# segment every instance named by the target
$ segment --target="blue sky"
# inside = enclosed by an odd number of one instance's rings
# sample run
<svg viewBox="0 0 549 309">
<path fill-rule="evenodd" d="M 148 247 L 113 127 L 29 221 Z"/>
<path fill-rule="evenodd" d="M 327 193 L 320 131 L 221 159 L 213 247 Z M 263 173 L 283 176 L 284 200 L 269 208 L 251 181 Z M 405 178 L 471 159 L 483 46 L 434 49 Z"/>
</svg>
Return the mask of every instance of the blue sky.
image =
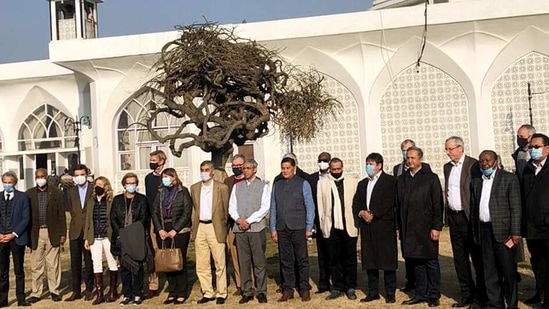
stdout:
<svg viewBox="0 0 549 309">
<path fill-rule="evenodd" d="M 250 22 L 362 11 L 370 8 L 373 0 L 278 0 L 272 1 L 258 0 L 106 0 L 99 7 L 98 27 L 101 37 L 167 31 L 173 30 L 174 25 L 183 24 L 189 24 L 204 21 L 203 16 L 209 20 L 221 23 L 238 23 L 244 20 Z M 0 63 L 15 62 L 48 58 L 49 26 L 49 9 L 47 0 L 0 0 Z"/>
</svg>

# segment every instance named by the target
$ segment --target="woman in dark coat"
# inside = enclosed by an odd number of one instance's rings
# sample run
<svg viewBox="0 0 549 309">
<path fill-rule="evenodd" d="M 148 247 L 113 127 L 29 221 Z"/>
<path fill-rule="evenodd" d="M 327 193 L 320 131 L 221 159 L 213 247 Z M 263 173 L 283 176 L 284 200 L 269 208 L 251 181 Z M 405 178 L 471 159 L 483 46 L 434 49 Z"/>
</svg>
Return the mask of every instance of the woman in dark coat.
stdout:
<svg viewBox="0 0 549 309">
<path fill-rule="evenodd" d="M 371 153 L 366 159 L 366 168 L 368 177 L 359 182 L 353 201 L 353 211 L 358 220 L 361 242 L 361 253 L 362 269 L 367 270 L 368 280 L 368 294 L 361 302 L 367 302 L 379 299 L 379 270 L 384 270 L 384 278 L 386 303 L 395 303 L 397 256 L 396 228 L 394 208 L 394 203 L 396 184 L 395 178 L 383 172 L 383 157 L 377 153 Z M 368 204 L 368 184 L 372 187 Z"/>
<path fill-rule="evenodd" d="M 432 306 L 438 306 L 440 295 L 440 268 L 438 260 L 439 250 L 439 235 L 443 225 L 442 218 L 443 205 L 442 190 L 439 178 L 436 174 L 422 168 L 421 163 L 423 153 L 420 148 L 413 147 L 407 150 L 407 162 L 410 169 L 398 178 L 396 199 L 399 236 L 402 243 L 402 255 L 413 263 L 416 277 L 416 289 L 414 298 L 403 302 L 407 304 L 415 304 L 427 301 Z"/>
<path fill-rule="evenodd" d="M 192 207 L 192 201 L 188 189 L 182 185 L 182 184 L 174 168 L 167 168 L 162 173 L 162 185 L 155 199 L 152 209 L 152 214 L 154 229 L 157 235 L 157 239 L 158 247 L 161 248 L 163 240 L 165 243 L 165 247 L 171 247 L 172 241 L 175 241 L 175 246 L 181 249 L 183 260 L 183 271 L 165 273 L 169 284 L 168 290 L 169 292 L 168 297 L 163 304 L 183 304 L 188 297 L 188 274 L 186 262 L 187 249 L 190 241 Z"/>
<path fill-rule="evenodd" d="M 149 237 L 147 232 L 150 219 L 149 209 L 146 196 L 137 192 L 136 189 L 139 183 L 137 175 L 133 173 L 126 173 L 122 179 L 122 185 L 124 186 L 125 192 L 114 197 L 111 210 L 111 222 L 113 242 L 111 248 L 111 252 L 118 257 L 121 266 L 120 271 L 122 286 L 123 299 L 120 305 L 128 305 L 131 303 L 138 305 L 142 303 L 142 298 L 144 278 L 144 265 L 148 253 L 145 245 L 145 240 Z M 132 235 L 136 240 L 135 244 L 130 243 L 127 238 L 121 239 L 120 235 L 122 230 L 139 221 L 142 226 L 138 228 L 143 231 L 138 235 Z M 122 255 L 123 250 L 125 253 L 135 251 L 143 253 L 142 260 L 132 260 L 130 255 L 126 254 Z"/>
</svg>

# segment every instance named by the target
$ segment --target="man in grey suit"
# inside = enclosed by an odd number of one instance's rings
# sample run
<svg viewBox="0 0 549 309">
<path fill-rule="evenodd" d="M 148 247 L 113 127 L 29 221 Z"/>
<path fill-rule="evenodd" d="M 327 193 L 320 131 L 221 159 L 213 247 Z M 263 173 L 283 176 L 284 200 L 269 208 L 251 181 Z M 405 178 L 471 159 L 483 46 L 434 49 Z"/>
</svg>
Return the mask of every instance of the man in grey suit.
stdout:
<svg viewBox="0 0 549 309">
<path fill-rule="evenodd" d="M 515 262 L 516 249 L 521 240 L 521 203 L 520 188 L 518 178 L 513 174 L 498 168 L 497 154 L 490 150 L 484 150 L 479 157 L 479 163 L 483 176 L 472 180 L 471 211 L 475 241 L 481 245 L 487 298 L 487 308 L 518 308 L 518 292 L 516 276 L 517 266 Z"/>
<path fill-rule="evenodd" d="M 482 305 L 484 301 L 484 280 L 482 274 L 482 259 L 480 248 L 474 244 L 472 229 L 470 222 L 470 187 L 471 179 L 481 177 L 479 166 L 477 160 L 464 154 L 464 143 L 462 137 L 452 136 L 445 140 L 445 151 L 450 161 L 444 165 L 445 189 L 445 210 L 450 231 L 450 238 L 452 247 L 454 264 L 461 291 L 461 301 L 453 304 L 453 308 L 466 307 L 472 304 L 478 299 Z M 476 286 L 472 274 L 470 262 L 470 256 L 474 264 L 476 277 Z"/>
</svg>

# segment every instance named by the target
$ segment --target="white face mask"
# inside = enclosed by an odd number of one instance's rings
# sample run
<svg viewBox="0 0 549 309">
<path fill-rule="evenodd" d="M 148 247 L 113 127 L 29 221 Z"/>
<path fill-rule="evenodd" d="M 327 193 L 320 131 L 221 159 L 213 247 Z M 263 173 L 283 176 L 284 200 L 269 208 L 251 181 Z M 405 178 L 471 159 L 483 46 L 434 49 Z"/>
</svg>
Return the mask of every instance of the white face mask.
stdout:
<svg viewBox="0 0 549 309">
<path fill-rule="evenodd" d="M 39 187 L 44 187 L 46 185 L 47 181 L 46 179 L 42 178 L 38 179 L 36 179 L 36 185 Z"/>
<path fill-rule="evenodd" d="M 324 171 L 328 169 L 329 167 L 329 163 L 324 161 L 320 161 L 322 162 L 318 162 L 318 164 L 319 170 Z"/>
<path fill-rule="evenodd" d="M 85 175 L 80 175 L 78 176 L 73 177 L 73 179 L 76 184 L 81 186 L 85 184 L 87 180 Z"/>
<path fill-rule="evenodd" d="M 209 172 L 201 172 L 200 175 L 201 180 L 205 182 L 211 179 L 211 176 Z"/>
</svg>

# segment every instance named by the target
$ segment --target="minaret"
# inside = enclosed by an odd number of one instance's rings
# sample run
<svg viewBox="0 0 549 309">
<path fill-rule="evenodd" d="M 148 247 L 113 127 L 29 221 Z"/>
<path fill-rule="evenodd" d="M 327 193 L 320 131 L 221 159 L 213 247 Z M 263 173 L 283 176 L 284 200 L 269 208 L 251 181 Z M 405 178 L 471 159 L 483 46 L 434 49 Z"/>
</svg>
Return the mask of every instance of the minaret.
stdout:
<svg viewBox="0 0 549 309">
<path fill-rule="evenodd" d="M 50 21 L 51 39 L 52 41 L 72 39 L 87 39 L 96 38 L 98 33 L 97 28 L 97 5 L 104 0 L 48 0 L 50 4 Z"/>
</svg>

